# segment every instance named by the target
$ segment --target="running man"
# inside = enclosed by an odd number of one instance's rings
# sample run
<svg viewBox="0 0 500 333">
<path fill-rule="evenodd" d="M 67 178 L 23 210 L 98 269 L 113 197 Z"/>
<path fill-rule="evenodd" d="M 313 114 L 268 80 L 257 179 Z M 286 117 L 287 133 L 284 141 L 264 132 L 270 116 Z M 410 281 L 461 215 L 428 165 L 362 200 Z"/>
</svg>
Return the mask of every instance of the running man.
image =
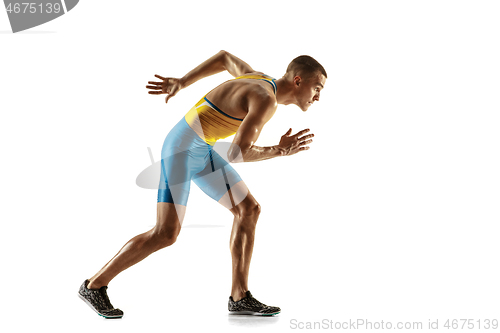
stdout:
<svg viewBox="0 0 500 333">
<path fill-rule="evenodd" d="M 235 135 L 227 155 L 229 162 L 247 162 L 264 160 L 281 156 L 289 156 L 308 149 L 314 135 L 308 134 L 309 128 L 292 135 L 291 127 L 281 138 L 278 145 L 267 147 L 260 147 L 255 144 L 264 126 L 273 116 L 279 104 L 296 104 L 303 112 L 319 99 L 327 77 L 326 70 L 310 56 L 299 56 L 290 63 L 284 76 L 278 80 L 252 69 L 247 63 L 225 51 L 220 51 L 181 78 L 166 78 L 156 75 L 162 82 L 149 81 L 150 94 L 166 94 L 165 103 L 181 90 L 205 77 L 227 70 L 235 79 L 224 82 L 204 96 L 167 135 L 162 150 L 161 175 L 158 193 L 157 220 L 154 228 L 131 239 L 99 272 L 83 283 L 79 290 L 79 296 L 100 315 L 106 318 L 121 318 L 124 312 L 112 306 L 107 295 L 107 287 L 110 281 L 121 272 L 142 260 L 154 252 L 174 244 L 181 229 L 189 193 L 191 180 L 207 194 L 233 213 L 234 218 L 230 239 L 230 248 L 232 259 L 232 285 L 228 307 L 230 314 L 275 315 L 281 312 L 280 307 L 268 306 L 256 300 L 248 289 L 249 267 L 253 249 L 255 229 L 260 212 L 260 206 L 238 174 L 229 163 L 212 149 L 217 140 Z"/>
</svg>

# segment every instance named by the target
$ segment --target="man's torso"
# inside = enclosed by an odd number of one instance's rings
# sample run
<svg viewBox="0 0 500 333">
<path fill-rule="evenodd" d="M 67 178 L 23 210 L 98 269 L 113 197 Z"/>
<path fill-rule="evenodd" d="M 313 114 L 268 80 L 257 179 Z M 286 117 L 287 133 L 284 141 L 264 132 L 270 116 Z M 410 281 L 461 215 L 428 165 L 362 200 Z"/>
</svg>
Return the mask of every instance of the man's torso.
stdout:
<svg viewBox="0 0 500 333">
<path fill-rule="evenodd" d="M 214 89 L 207 94 L 186 114 L 185 118 L 190 127 L 203 139 L 209 144 L 213 145 L 218 140 L 227 137 L 236 133 L 241 123 L 248 113 L 249 98 L 258 98 L 258 96 L 273 96 L 275 99 L 276 85 L 273 78 L 260 73 L 251 73 L 225 82 Z"/>
</svg>

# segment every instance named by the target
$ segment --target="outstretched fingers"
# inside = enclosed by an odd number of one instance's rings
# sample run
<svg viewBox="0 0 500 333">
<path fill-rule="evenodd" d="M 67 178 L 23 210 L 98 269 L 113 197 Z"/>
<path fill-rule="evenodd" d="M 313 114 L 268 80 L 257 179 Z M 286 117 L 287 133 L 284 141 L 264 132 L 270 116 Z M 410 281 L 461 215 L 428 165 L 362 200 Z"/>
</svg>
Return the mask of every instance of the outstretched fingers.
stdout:
<svg viewBox="0 0 500 333">
<path fill-rule="evenodd" d="M 314 137 L 314 134 L 311 134 L 298 138 L 298 141 L 302 141 L 301 142 L 309 139 Z M 310 141 L 312 141 L 311 139 Z"/>
<path fill-rule="evenodd" d="M 306 150 L 307 150 L 311 147 L 307 146 L 313 142 L 312 137 L 313 139 L 314 135 L 313 133 L 305 135 L 304 134 L 309 132 L 310 130 L 311 129 L 306 129 L 299 132 L 295 135 L 297 139 L 298 144 L 297 145 L 299 151 Z"/>
<path fill-rule="evenodd" d="M 148 84 L 152 84 L 155 86 L 147 86 L 150 87 L 153 89 L 161 89 L 162 83 L 163 82 L 148 81 Z"/>
<path fill-rule="evenodd" d="M 305 134 L 311 131 L 309 129 L 305 129 L 291 136 L 291 129 L 289 129 L 286 134 L 282 136 L 278 146 L 282 148 L 283 152 L 282 154 L 286 156 L 295 154 L 301 151 L 310 149 L 307 145 L 311 144 L 313 140 L 314 134 L 310 133 L 311 134 Z"/>
<path fill-rule="evenodd" d="M 148 81 L 149 86 L 148 84 L 146 87 L 147 89 L 151 89 L 153 91 L 148 91 L 149 94 L 162 94 L 166 93 L 162 91 L 163 87 L 162 89 L 163 83 L 167 79 L 157 74 L 154 75 L 154 76 L 164 81 L 162 82 L 152 81 Z"/>
<path fill-rule="evenodd" d="M 301 131 L 300 131 L 294 135 L 294 136 L 298 138 L 302 135 L 310 131 L 310 129 L 305 129 Z"/>
<path fill-rule="evenodd" d="M 299 146 L 310 144 L 313 140 L 312 139 L 314 136 L 314 134 L 310 133 L 312 134 L 303 135 L 304 134 L 310 131 L 310 129 L 306 129 L 301 131 L 296 134 L 297 140 L 299 144 Z M 301 136 L 302 134 L 303 136 Z"/>
<path fill-rule="evenodd" d="M 151 89 L 153 91 L 148 91 L 149 94 L 162 94 L 162 82 L 148 81 L 148 84 L 151 84 L 146 86 L 147 89 Z"/>
<path fill-rule="evenodd" d="M 301 141 L 298 145 L 298 146 L 302 146 L 307 145 L 313 142 L 312 138 L 311 140 Z"/>
</svg>

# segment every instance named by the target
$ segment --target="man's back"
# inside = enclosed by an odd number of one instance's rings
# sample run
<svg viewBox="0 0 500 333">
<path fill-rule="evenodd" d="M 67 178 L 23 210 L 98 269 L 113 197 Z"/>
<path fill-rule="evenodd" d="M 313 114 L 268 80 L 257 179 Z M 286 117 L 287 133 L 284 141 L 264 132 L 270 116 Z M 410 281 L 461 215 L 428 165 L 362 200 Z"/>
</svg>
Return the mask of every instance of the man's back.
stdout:
<svg viewBox="0 0 500 333">
<path fill-rule="evenodd" d="M 206 95 L 209 100 L 230 116 L 241 119 L 244 119 L 248 112 L 248 100 L 254 98 L 260 98 L 265 99 L 272 98 L 276 100 L 275 92 L 276 88 L 272 78 L 258 72 L 246 74 L 238 78 L 231 80 L 225 82 L 214 89 Z M 266 76 L 269 80 L 265 80 Z"/>
<path fill-rule="evenodd" d="M 249 73 L 226 82 L 220 85 L 208 93 L 193 106 L 188 112 L 185 117 L 187 123 L 206 143 L 213 145 L 217 140 L 222 139 L 235 134 L 243 123 L 248 114 L 252 112 L 252 117 L 248 118 L 260 119 L 269 118 L 269 112 L 268 108 L 255 108 L 250 106 L 265 101 L 267 105 L 277 106 L 276 95 L 277 88 L 273 78 L 260 73 Z"/>
</svg>

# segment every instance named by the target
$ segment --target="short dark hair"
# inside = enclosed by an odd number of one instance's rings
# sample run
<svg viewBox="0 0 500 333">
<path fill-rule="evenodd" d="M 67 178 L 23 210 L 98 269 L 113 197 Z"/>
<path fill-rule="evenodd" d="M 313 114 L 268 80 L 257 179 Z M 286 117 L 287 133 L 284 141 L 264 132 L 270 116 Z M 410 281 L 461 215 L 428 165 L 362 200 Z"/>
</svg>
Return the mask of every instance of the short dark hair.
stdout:
<svg viewBox="0 0 500 333">
<path fill-rule="evenodd" d="M 292 75 L 303 75 L 307 77 L 311 76 L 318 72 L 322 74 L 327 78 L 327 74 L 323 66 L 313 58 L 307 55 L 301 55 L 291 61 L 287 68 L 286 73 L 290 73 Z"/>
</svg>

